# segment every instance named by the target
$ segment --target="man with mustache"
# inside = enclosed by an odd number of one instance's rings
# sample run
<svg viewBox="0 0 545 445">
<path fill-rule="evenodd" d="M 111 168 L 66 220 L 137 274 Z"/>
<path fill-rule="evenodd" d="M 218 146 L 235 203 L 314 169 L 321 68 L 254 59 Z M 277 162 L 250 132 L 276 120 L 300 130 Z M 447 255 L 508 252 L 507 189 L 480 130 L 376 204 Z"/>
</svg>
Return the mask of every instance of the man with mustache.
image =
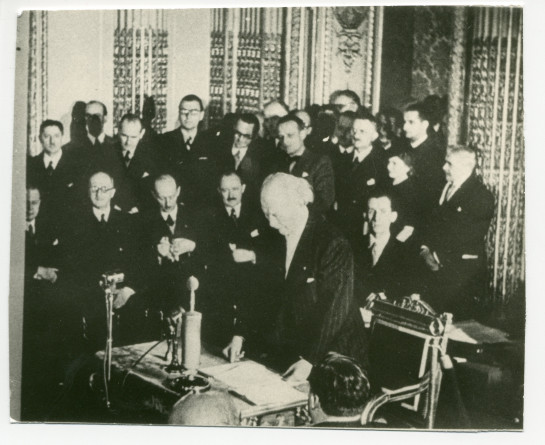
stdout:
<svg viewBox="0 0 545 445">
<path fill-rule="evenodd" d="M 256 252 L 264 242 L 269 231 L 263 214 L 246 199 L 246 185 L 235 171 L 227 171 L 221 175 L 218 190 L 223 203 L 210 209 L 205 220 L 208 281 L 207 291 L 202 293 L 207 296 L 203 320 L 203 331 L 207 340 L 224 346 L 235 335 L 240 338 L 234 339 L 241 342 L 250 326 L 242 326 L 241 319 L 252 321 L 256 318 L 250 315 L 239 316 L 239 311 L 254 306 L 250 304 L 258 298 L 262 284 L 261 267 L 256 264 Z M 230 350 L 225 353 L 229 358 Z"/>
<path fill-rule="evenodd" d="M 342 164 L 338 177 L 339 190 L 337 191 L 336 212 L 336 220 L 354 249 L 363 232 L 364 213 L 367 206 L 367 201 L 370 193 L 385 186 L 388 182 L 387 169 L 387 160 L 383 150 L 373 144 L 378 137 L 375 118 L 369 113 L 362 112 L 355 116 L 352 128 L 352 140 L 354 148 L 351 162 Z"/>
</svg>

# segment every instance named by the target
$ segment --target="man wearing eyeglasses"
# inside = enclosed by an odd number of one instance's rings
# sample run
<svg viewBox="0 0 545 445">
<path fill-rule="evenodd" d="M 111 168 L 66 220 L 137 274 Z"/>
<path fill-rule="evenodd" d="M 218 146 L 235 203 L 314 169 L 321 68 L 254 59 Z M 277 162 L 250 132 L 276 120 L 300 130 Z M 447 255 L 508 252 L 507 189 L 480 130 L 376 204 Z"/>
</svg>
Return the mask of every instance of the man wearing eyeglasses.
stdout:
<svg viewBox="0 0 545 445">
<path fill-rule="evenodd" d="M 101 346 L 106 334 L 104 306 L 104 293 L 99 284 L 102 274 L 116 270 L 124 273 L 125 279 L 114 297 L 113 306 L 116 311 L 123 309 L 120 318 L 128 318 L 133 306 L 137 305 L 137 301 L 133 302 L 136 293 L 143 289 L 141 278 L 144 274 L 142 268 L 141 251 L 133 220 L 130 216 L 111 204 L 116 191 L 113 178 L 105 172 L 97 172 L 91 176 L 88 185 L 88 202 L 83 212 L 77 214 L 70 228 L 66 243 L 66 271 L 74 297 L 79 299 L 76 309 L 85 320 L 84 324 L 87 328 L 86 334 L 93 347 Z M 126 322 L 127 327 L 132 323 Z M 131 305 L 127 306 L 130 300 Z"/>
<path fill-rule="evenodd" d="M 237 117 L 233 130 L 233 137 L 230 142 L 219 150 L 218 157 L 218 166 L 221 173 L 228 171 L 235 171 L 246 185 L 245 198 L 252 206 L 258 204 L 259 193 L 261 184 L 264 177 L 264 169 L 263 147 L 258 136 L 257 137 L 260 128 L 259 121 L 255 115 L 248 113 L 243 113 Z"/>
<path fill-rule="evenodd" d="M 214 135 L 207 131 L 202 131 L 200 127 L 204 117 L 204 108 L 202 100 L 193 93 L 182 98 L 179 107 L 179 117 L 180 127 L 164 134 L 160 139 L 159 143 L 166 172 L 174 176 L 181 187 L 182 191 L 181 201 L 191 207 L 201 207 L 215 197 L 214 182 L 216 175 L 216 167 L 213 159 Z"/>
</svg>

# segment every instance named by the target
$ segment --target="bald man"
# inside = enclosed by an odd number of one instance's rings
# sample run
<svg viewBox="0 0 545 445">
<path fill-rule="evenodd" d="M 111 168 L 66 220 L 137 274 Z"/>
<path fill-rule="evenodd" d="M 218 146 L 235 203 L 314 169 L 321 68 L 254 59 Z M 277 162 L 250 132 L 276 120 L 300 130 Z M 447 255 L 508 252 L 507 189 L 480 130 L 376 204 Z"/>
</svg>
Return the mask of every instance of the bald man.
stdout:
<svg viewBox="0 0 545 445">
<path fill-rule="evenodd" d="M 200 245 L 197 234 L 198 225 L 192 210 L 185 205 L 178 202 L 182 190 L 172 175 L 165 174 L 160 176 L 155 180 L 152 193 L 157 205 L 143 216 L 147 255 L 150 259 L 152 271 L 152 286 L 156 295 L 155 304 L 159 309 L 169 312 L 181 306 L 188 310 L 189 295 L 185 283 L 190 275 L 200 276 L 200 269 L 198 265 L 198 257 Z"/>
<path fill-rule="evenodd" d="M 105 336 L 104 294 L 99 285 L 102 274 L 116 270 L 123 272 L 125 277 L 114 298 L 114 309 L 119 311 L 126 306 L 136 293 L 144 288 L 140 241 L 136 233 L 133 218 L 112 205 L 112 199 L 117 191 L 112 176 L 104 172 L 97 172 L 91 176 L 88 185 L 88 199 L 83 211 L 75 216 L 67 239 L 66 270 L 73 292 L 73 298 L 77 303 L 74 308 L 77 316 L 85 317 L 85 324 L 89 330 L 88 337 L 93 337 L 94 345 L 100 347 Z"/>
<path fill-rule="evenodd" d="M 276 274 L 276 282 L 271 281 L 271 287 L 275 287 L 272 298 L 276 298 L 272 323 L 263 334 L 267 352 L 277 367 L 284 367 L 284 377 L 291 381 L 305 381 L 313 365 L 331 350 L 347 353 L 365 362 L 365 346 L 363 326 L 353 299 L 353 257 L 348 243 L 336 228 L 330 225 L 323 216 L 308 209 L 314 198 L 312 189 L 306 180 L 283 173 L 277 173 L 266 178 L 262 187 L 261 198 L 262 209 L 271 226 L 284 238 L 274 250 L 281 253 L 271 260 L 271 268 Z M 241 347 L 235 338 L 230 347 Z"/>
</svg>

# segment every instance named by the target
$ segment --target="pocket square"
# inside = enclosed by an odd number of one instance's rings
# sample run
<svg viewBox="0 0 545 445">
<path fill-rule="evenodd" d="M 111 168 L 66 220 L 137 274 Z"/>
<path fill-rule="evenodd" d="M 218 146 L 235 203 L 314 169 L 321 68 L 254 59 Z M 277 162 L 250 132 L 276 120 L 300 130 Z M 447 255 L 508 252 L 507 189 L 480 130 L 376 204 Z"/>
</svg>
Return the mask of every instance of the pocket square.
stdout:
<svg viewBox="0 0 545 445">
<path fill-rule="evenodd" d="M 252 231 L 250 235 L 253 238 L 257 237 L 258 235 L 259 237 L 259 231 L 256 229 Z"/>
<path fill-rule="evenodd" d="M 70 188 L 74 186 L 74 185 L 73 181 L 72 183 L 67 184 L 67 187 Z"/>
<path fill-rule="evenodd" d="M 148 172 L 144 172 L 142 176 L 142 178 L 145 178 L 149 176 L 149 173 Z"/>
<path fill-rule="evenodd" d="M 302 174 L 302 178 L 310 177 L 309 176 L 309 174 L 307 172 L 303 172 Z"/>
<path fill-rule="evenodd" d="M 57 239 L 55 239 L 52 244 L 53 246 L 57 246 L 59 244 L 59 240 Z"/>
<path fill-rule="evenodd" d="M 370 186 L 375 185 L 376 182 L 374 178 L 370 178 L 367 182 L 367 185 Z"/>
<path fill-rule="evenodd" d="M 458 207 L 457 210 L 457 212 L 462 212 L 462 208 L 460 207 Z"/>
<path fill-rule="evenodd" d="M 473 259 L 478 259 L 479 257 L 478 255 L 468 254 L 463 254 L 462 257 L 462 259 L 466 260 Z"/>
<path fill-rule="evenodd" d="M 316 280 L 312 277 L 308 277 L 310 278 L 307 278 L 306 282 L 309 283 L 311 283 L 315 281 Z"/>
<path fill-rule="evenodd" d="M 199 157 L 198 160 L 208 160 L 208 157 L 204 156 L 206 157 Z"/>
</svg>

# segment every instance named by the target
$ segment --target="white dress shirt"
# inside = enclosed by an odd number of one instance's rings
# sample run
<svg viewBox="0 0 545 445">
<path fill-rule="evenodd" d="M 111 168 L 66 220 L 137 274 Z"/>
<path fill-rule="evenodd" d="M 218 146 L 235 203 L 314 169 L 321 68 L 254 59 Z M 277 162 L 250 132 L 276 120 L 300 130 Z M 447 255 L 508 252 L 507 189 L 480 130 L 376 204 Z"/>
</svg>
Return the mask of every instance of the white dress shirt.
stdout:
<svg viewBox="0 0 545 445">
<path fill-rule="evenodd" d="M 419 146 L 427 140 L 428 136 L 427 135 L 413 142 L 410 142 L 410 146 L 413 148 L 415 148 Z"/>
<path fill-rule="evenodd" d="M 51 162 L 52 162 L 52 166 L 55 170 L 61 158 L 62 154 L 62 150 L 63 149 L 59 150 L 55 153 L 51 155 L 44 151 L 44 155 L 43 159 L 45 168 L 48 168 Z"/>
<path fill-rule="evenodd" d="M 286 249 L 285 272 L 285 277 L 287 277 L 296 249 L 306 225 L 308 218 L 308 211 L 303 219 L 302 218 L 292 232 L 285 236 L 286 240 Z"/>
<path fill-rule="evenodd" d="M 96 138 L 88 132 L 87 135 L 88 138 L 94 146 L 96 139 L 98 139 L 101 144 L 103 144 L 105 139 L 105 134 L 104 132 L 102 133 L 97 137 Z"/>
<path fill-rule="evenodd" d="M 354 156 L 353 160 L 355 161 L 357 158 L 357 162 L 360 163 L 369 155 L 372 150 L 373 146 L 371 146 L 366 149 L 361 150 L 359 149 L 355 149 L 354 152 Z"/>
<path fill-rule="evenodd" d="M 197 129 L 195 129 L 191 131 L 190 132 L 182 128 L 181 131 L 184 143 L 184 144 L 189 140 L 187 139 L 191 139 L 191 145 L 194 142 L 197 135 Z"/>
<path fill-rule="evenodd" d="M 241 203 L 240 203 L 233 207 L 228 206 L 224 206 L 229 217 L 231 217 L 232 210 L 234 207 L 235 211 L 235 214 L 238 220 L 239 217 L 240 219 L 241 207 Z"/>
<path fill-rule="evenodd" d="M 378 237 L 370 233 L 369 242 L 369 246 L 372 250 L 373 266 L 377 264 L 379 259 L 382 254 L 385 247 L 389 241 L 390 237 L 390 232 Z"/>
<path fill-rule="evenodd" d="M 174 223 L 177 223 L 176 222 L 177 215 L 178 209 L 178 207 L 177 204 L 171 212 L 165 212 L 161 211 L 161 215 L 164 221 L 166 222 L 168 218 L 169 214 L 170 215 Z M 171 232 L 173 232 L 175 227 L 175 224 L 173 226 L 171 227 L 170 228 Z"/>
<path fill-rule="evenodd" d="M 344 153 L 351 154 L 354 150 L 354 146 L 344 147 L 339 144 L 339 146 L 338 147 L 341 154 L 346 154 Z"/>
<path fill-rule="evenodd" d="M 95 216 L 100 223 L 103 214 L 106 222 L 109 220 L 109 217 L 111 210 L 110 206 L 108 206 L 107 209 L 98 209 L 94 207 L 92 209 Z"/>
</svg>

